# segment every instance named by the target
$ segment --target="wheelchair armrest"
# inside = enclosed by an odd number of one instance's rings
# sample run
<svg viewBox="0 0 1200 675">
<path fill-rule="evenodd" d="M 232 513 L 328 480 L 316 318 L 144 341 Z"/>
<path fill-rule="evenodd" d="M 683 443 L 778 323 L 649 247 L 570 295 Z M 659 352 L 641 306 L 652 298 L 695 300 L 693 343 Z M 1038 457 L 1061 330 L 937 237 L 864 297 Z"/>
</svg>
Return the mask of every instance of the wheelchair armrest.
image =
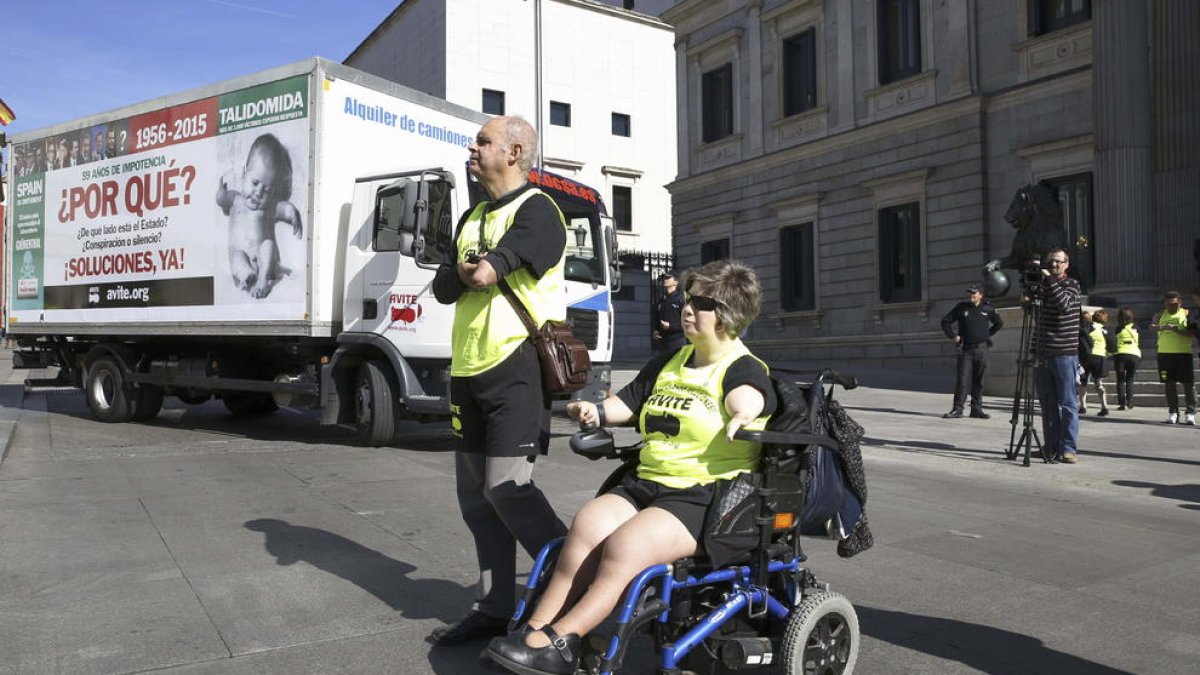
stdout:
<svg viewBox="0 0 1200 675">
<path fill-rule="evenodd" d="M 735 432 L 734 439 L 739 440 L 780 445 L 808 445 L 813 444 L 823 446 L 840 451 L 839 443 L 832 437 L 821 435 L 792 432 L 770 431 L 766 430 L 760 431 L 742 429 Z"/>
</svg>

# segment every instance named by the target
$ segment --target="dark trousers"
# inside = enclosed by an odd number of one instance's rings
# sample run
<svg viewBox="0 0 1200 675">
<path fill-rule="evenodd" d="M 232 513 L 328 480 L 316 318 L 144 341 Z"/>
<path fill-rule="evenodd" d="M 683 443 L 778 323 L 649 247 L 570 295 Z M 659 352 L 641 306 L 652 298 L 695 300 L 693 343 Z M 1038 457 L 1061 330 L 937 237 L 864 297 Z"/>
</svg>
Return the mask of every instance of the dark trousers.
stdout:
<svg viewBox="0 0 1200 675">
<path fill-rule="evenodd" d="M 957 373 L 953 404 L 953 410 L 963 411 L 967 393 L 967 382 L 970 380 L 971 410 L 982 410 L 982 399 L 983 379 L 987 369 L 988 348 L 985 342 L 976 344 L 964 346 L 960 349 L 957 360 Z"/>
<path fill-rule="evenodd" d="M 1117 382 L 1117 398 L 1119 406 L 1133 407 L 1133 385 L 1140 358 L 1132 354 L 1116 354 L 1113 359 Z"/>
</svg>

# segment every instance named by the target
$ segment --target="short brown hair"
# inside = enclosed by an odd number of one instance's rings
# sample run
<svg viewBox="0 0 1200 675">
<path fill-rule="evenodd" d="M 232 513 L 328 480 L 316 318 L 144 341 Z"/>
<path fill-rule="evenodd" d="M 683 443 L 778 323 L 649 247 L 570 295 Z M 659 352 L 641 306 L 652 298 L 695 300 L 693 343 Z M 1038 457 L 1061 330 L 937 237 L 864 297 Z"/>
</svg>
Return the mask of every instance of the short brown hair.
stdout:
<svg viewBox="0 0 1200 675">
<path fill-rule="evenodd" d="M 704 294 L 719 302 L 716 313 L 729 337 L 736 337 L 755 320 L 761 308 L 762 289 L 757 275 L 752 268 L 736 261 L 725 259 L 711 262 L 684 272 L 681 282 L 686 292 L 695 287 L 703 288 Z"/>
</svg>

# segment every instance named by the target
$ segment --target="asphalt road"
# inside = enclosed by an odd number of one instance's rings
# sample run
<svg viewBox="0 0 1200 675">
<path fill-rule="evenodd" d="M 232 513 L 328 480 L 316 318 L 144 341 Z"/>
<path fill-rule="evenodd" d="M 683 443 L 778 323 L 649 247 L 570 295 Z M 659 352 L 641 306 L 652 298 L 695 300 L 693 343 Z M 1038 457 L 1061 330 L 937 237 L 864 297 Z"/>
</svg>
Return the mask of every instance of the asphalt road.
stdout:
<svg viewBox="0 0 1200 675">
<path fill-rule="evenodd" d="M 456 510 L 450 437 L 445 425 L 405 424 L 396 448 L 356 448 L 348 431 L 319 427 L 314 415 L 285 410 L 266 418 L 234 420 L 216 403 L 186 409 L 175 400 L 150 424 L 105 425 L 92 421 L 78 392 L 21 392 L 21 377 L 0 369 L 0 432 L 12 431 L 0 475 L 0 673 L 474 673 L 481 645 L 436 650 L 422 640 L 432 628 L 460 617 L 470 601 L 475 573 L 472 545 Z M 859 673 L 1196 673 L 1200 648 L 1200 428 L 1162 426 L 1158 409 L 1083 421 L 1081 464 L 1021 466 L 1002 457 L 1010 436 L 1007 410 L 998 400 L 991 420 L 942 420 L 950 395 L 894 388 L 919 380 L 894 377 L 839 396 L 868 431 L 864 452 L 871 493 L 866 507 L 877 544 L 852 560 L 838 559 L 832 541 L 806 541 L 813 571 L 856 604 L 863 631 Z M 565 445 L 571 426 L 562 421 L 548 461 L 540 462 L 537 477 L 564 518 L 570 518 L 612 467 L 571 456 Z M 641 645 L 627 672 L 649 672 L 647 646 Z"/>
</svg>

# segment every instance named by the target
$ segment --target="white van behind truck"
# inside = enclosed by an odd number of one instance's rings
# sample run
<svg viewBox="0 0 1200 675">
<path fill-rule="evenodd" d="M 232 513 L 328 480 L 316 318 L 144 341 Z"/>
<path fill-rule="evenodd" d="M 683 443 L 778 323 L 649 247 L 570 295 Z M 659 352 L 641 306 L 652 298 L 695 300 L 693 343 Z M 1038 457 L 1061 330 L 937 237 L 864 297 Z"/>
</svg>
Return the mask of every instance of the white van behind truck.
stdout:
<svg viewBox="0 0 1200 675">
<path fill-rule="evenodd" d="M 94 416 L 109 423 L 154 419 L 167 395 L 194 404 L 217 398 L 234 414 L 268 413 L 280 406 L 318 407 L 326 424 L 354 424 L 365 444 L 389 444 L 397 417 L 424 419 L 447 416 L 452 307 L 438 304 L 431 292 L 435 267 L 450 254 L 457 217 L 483 194 L 464 171 L 468 146 L 487 116 L 324 59 L 316 58 L 10 138 L 12 162 L 25 158 L 14 179 L 7 224 L 9 335 L 20 344 L 13 356 L 15 368 L 59 367 L 53 384 L 81 387 Z M 591 385 L 575 397 L 601 398 L 608 391 L 613 337 L 612 291 L 618 283 L 614 231 L 596 191 L 562 177 L 535 172 L 530 177 L 555 199 L 568 220 L 566 275 L 568 319 L 589 348 L 594 367 Z"/>
</svg>

